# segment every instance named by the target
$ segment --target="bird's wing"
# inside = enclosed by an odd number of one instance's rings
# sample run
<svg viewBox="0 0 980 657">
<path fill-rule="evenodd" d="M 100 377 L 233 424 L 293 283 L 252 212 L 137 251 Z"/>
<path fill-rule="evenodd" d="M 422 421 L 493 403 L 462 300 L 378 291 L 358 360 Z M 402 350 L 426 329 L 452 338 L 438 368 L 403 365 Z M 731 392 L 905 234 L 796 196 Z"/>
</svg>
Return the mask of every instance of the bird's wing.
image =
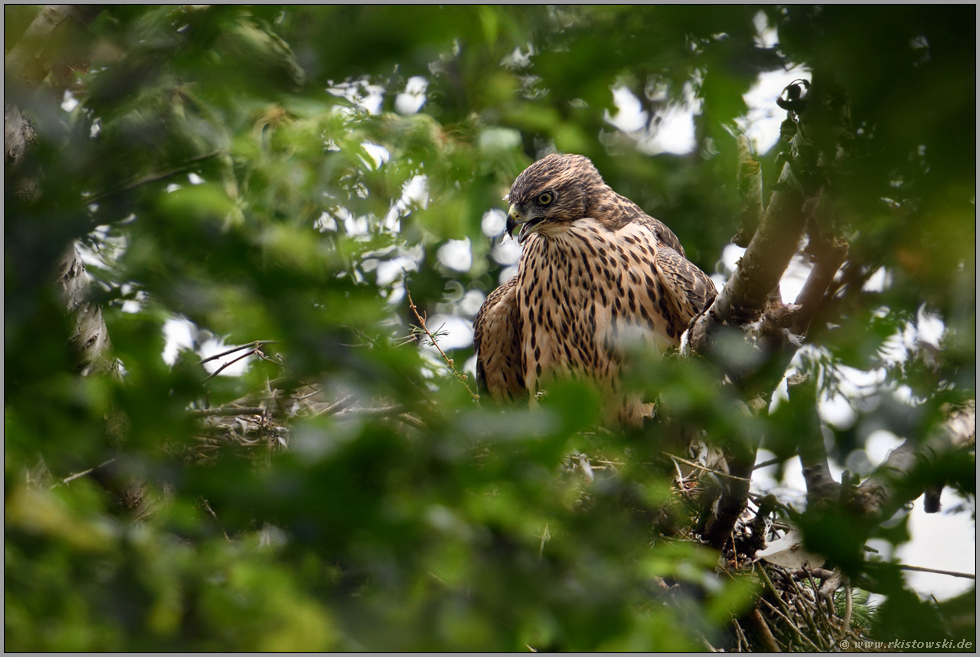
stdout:
<svg viewBox="0 0 980 657">
<path fill-rule="evenodd" d="M 579 230 L 597 274 L 594 278 L 594 287 L 606 312 L 601 317 L 611 330 L 620 319 L 647 324 L 652 329 L 659 348 L 679 345 L 681 336 L 691 320 L 715 297 L 715 287 L 710 278 L 671 247 L 669 243 L 676 243 L 676 237 L 666 244 L 662 239 L 663 232 L 668 230 L 661 223 L 644 215 L 642 219 L 627 222 L 615 232 Z"/>
<path fill-rule="evenodd" d="M 494 401 L 499 402 L 527 398 L 520 344 L 520 318 L 518 306 L 517 284 L 519 279 L 515 276 L 492 292 L 483 303 L 474 320 L 474 349 L 477 361 L 476 368 L 478 385 L 489 392 Z"/>
<path fill-rule="evenodd" d="M 665 296 L 674 317 L 674 330 L 678 336 L 686 329 L 691 320 L 714 300 L 717 290 L 712 280 L 695 265 L 667 245 L 660 245 L 655 259 L 655 266 L 667 292 Z"/>
</svg>

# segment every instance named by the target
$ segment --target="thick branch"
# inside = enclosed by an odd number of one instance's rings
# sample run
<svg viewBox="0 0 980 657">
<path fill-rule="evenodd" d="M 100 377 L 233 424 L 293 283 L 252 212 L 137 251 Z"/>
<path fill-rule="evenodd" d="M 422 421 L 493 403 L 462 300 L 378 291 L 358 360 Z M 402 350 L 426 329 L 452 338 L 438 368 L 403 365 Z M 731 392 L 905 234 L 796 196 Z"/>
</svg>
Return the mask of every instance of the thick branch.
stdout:
<svg viewBox="0 0 980 657">
<path fill-rule="evenodd" d="M 784 165 L 757 230 L 751 236 L 753 215 L 758 213 L 759 179 L 745 139 L 739 139 L 739 183 L 743 198 L 743 225 L 737 241 L 752 237 L 736 271 L 710 307 L 690 324 L 686 343 L 693 353 L 708 354 L 714 338 L 725 325 L 745 329 L 762 319 L 754 328 L 756 346 L 763 352 L 762 365 L 746 372 L 728 371 L 730 381 L 736 382 L 744 399 L 768 395 L 783 376 L 847 254 L 847 244 L 816 228 L 830 223 L 822 220 L 832 216 L 826 191 L 826 169 L 832 159 L 813 157 L 814 150 L 802 128 L 809 118 L 803 88 L 794 82 L 783 93 L 794 92 L 784 106 L 789 115 L 784 123 L 785 134 L 792 134 L 789 162 Z M 814 407 L 810 416 L 801 420 L 809 428 L 800 444 L 810 498 L 836 497 L 837 487 L 831 478 Z M 778 300 L 778 285 L 808 226 L 816 264 L 795 306 L 785 306 Z M 726 487 L 702 536 L 715 547 L 721 547 L 745 506 L 748 489 L 737 480 Z M 745 449 L 745 454 L 732 454 L 728 465 L 733 474 L 749 477 L 756 450 Z M 812 408 L 816 395 L 812 385 L 805 389 L 808 401 L 799 407 Z M 831 123 L 840 117 L 832 113 Z"/>
<path fill-rule="evenodd" d="M 747 445 L 741 445 L 725 453 L 731 477 L 722 478 L 722 493 L 716 502 L 702 534 L 702 540 L 720 551 L 730 539 L 737 521 L 746 507 L 751 483 L 751 477 L 756 451 Z"/>
<path fill-rule="evenodd" d="M 779 181 L 780 191 L 773 193 L 760 225 L 741 260 L 738 269 L 719 294 L 710 308 L 694 321 L 689 331 L 689 346 L 694 353 L 706 353 L 713 338 L 724 326 L 744 326 L 759 320 L 770 301 L 770 297 L 799 245 L 806 223 L 803 211 L 803 195 L 795 189 L 792 173 L 786 164 Z M 758 445 L 734 444 L 726 455 L 730 473 L 739 479 L 726 480 L 725 486 L 701 537 L 709 544 L 720 550 L 729 538 L 739 517 L 746 507 L 752 470 Z"/>
<path fill-rule="evenodd" d="M 816 407 L 816 383 L 804 374 L 786 382 L 790 406 L 802 416 L 797 418 L 796 426 L 802 428 L 798 449 L 807 491 L 807 506 L 811 508 L 816 505 L 839 499 L 840 485 L 831 477 L 828 457 L 820 428 L 820 422 Z"/>
<path fill-rule="evenodd" d="M 968 406 L 951 412 L 946 422 L 930 434 L 924 442 L 918 445 L 909 438 L 890 453 L 888 457 L 856 491 L 853 502 L 865 516 L 875 518 L 887 517 L 904 504 L 919 497 L 924 491 L 922 484 L 916 486 L 908 478 L 923 460 L 931 460 L 951 451 L 961 450 L 975 444 L 976 434 L 975 402 Z"/>
<path fill-rule="evenodd" d="M 795 335 L 802 337 L 806 335 L 813 320 L 822 305 L 838 271 L 846 258 L 848 247 L 847 242 L 833 237 L 826 245 L 822 246 L 816 255 L 814 265 L 801 291 L 794 302 L 795 307 L 791 312 L 766 314 L 761 331 L 763 335 L 777 333 L 779 329 L 787 329 Z M 789 354 L 788 364 L 796 350 L 795 344 Z"/>
<path fill-rule="evenodd" d="M 705 353 L 712 337 L 724 326 L 743 326 L 759 319 L 765 309 L 771 292 L 775 290 L 788 264 L 796 252 L 805 228 L 802 194 L 794 189 L 787 189 L 792 185 L 793 177 L 788 164 L 783 169 L 778 186 L 785 188 L 772 194 L 761 224 L 741 260 L 737 269 L 707 311 L 698 317 L 690 328 L 689 341 L 691 352 Z"/>
</svg>

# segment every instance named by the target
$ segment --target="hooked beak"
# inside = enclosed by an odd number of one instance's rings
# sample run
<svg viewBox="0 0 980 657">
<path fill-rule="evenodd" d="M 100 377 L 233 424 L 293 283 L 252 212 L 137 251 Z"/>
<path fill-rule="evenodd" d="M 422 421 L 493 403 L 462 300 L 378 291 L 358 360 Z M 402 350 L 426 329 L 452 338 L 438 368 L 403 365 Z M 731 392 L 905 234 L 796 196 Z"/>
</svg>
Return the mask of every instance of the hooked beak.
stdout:
<svg viewBox="0 0 980 657">
<path fill-rule="evenodd" d="M 521 244 L 526 240 L 536 225 L 543 221 L 544 217 L 539 217 L 529 220 L 525 219 L 514 203 L 509 208 L 506 223 L 506 231 L 513 239 L 513 231 L 518 226 L 522 226 L 517 239 L 518 243 Z"/>
</svg>

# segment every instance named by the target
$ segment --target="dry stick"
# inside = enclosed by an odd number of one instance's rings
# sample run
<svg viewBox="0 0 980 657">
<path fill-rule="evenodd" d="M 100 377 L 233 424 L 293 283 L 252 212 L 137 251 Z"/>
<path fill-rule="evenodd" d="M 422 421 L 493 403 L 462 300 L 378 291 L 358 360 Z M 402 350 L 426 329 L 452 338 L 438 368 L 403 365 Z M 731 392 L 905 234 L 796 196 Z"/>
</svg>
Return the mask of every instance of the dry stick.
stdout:
<svg viewBox="0 0 980 657">
<path fill-rule="evenodd" d="M 790 629 L 793 630 L 793 634 L 808 644 L 815 650 L 819 652 L 824 652 L 824 650 L 811 640 L 790 618 L 791 612 L 785 614 L 776 607 L 763 598 L 761 602 L 765 604 L 771 611 L 782 618 L 787 624 Z"/>
<path fill-rule="evenodd" d="M 766 572 L 764 567 L 758 562 L 753 566 L 756 567 L 762 579 L 765 586 L 776 599 L 780 606 L 785 611 L 787 615 L 791 613 L 788 607 L 777 590 Z"/>
<path fill-rule="evenodd" d="M 760 463 L 754 465 L 752 469 L 755 470 L 774 465 L 777 465 L 782 462 L 782 459 L 776 458 L 771 460 Z"/>
<path fill-rule="evenodd" d="M 468 391 L 472 399 L 479 401 L 479 395 L 474 391 L 470 387 L 466 380 L 465 376 L 456 370 L 453 359 L 449 358 L 439 345 L 434 337 L 425 324 L 425 318 L 420 315 L 408 289 L 406 285 L 406 294 L 410 308 L 419 322 L 420 326 L 428 337 L 431 343 L 439 351 L 454 376 Z"/>
<path fill-rule="evenodd" d="M 967 573 L 935 569 L 901 564 L 897 564 L 897 567 L 902 570 L 931 573 L 976 580 L 976 575 Z"/>
<path fill-rule="evenodd" d="M 112 463 L 117 459 L 112 458 L 98 465 L 83 471 L 71 475 L 52 485 L 49 489 L 53 489 L 62 485 L 65 485 L 96 470 Z"/>
<path fill-rule="evenodd" d="M 392 417 L 392 418 L 421 431 L 426 429 L 427 425 L 419 419 L 407 413 L 403 413 Z"/>
<path fill-rule="evenodd" d="M 819 611 L 818 619 L 826 631 L 826 635 L 832 638 L 836 637 L 834 641 L 838 640 L 843 637 L 843 625 L 842 620 L 836 615 L 835 600 L 835 595 L 836 589 L 829 594 L 825 594 L 816 588 L 815 583 L 811 575 L 811 584 L 815 593 L 815 605 Z"/>
<path fill-rule="evenodd" d="M 755 626 L 755 628 L 761 638 L 764 647 L 767 652 L 781 652 L 781 648 L 779 644 L 758 608 L 755 608 L 749 615 L 749 619 Z M 737 632 L 741 633 L 741 629 L 736 621 Z M 746 639 L 746 647 L 751 648 Z M 744 633 L 741 637 L 744 638 Z"/>
<path fill-rule="evenodd" d="M 814 593 L 815 603 L 816 608 L 821 612 L 821 615 L 824 619 L 829 621 L 827 614 L 832 618 L 834 614 L 834 610 L 832 601 L 833 591 L 830 595 L 825 597 L 827 608 L 826 612 L 820 603 L 822 596 L 813 578 L 811 571 L 804 565 L 804 571 Z"/>
<path fill-rule="evenodd" d="M 251 346 L 252 350 L 228 362 L 223 364 L 217 369 L 205 378 L 206 381 L 216 376 L 226 368 L 252 355 L 261 354 L 261 341 L 257 341 L 252 345 L 247 346 Z M 241 347 L 238 347 L 221 354 L 211 357 L 206 360 L 212 360 L 247 347 L 245 346 Z M 207 361 L 201 361 L 202 363 Z"/>
<path fill-rule="evenodd" d="M 215 513 L 205 498 L 202 497 L 200 498 L 202 505 L 205 509 L 212 517 L 224 536 L 227 542 L 231 542 L 229 537 L 223 528 Z"/>
<path fill-rule="evenodd" d="M 751 482 L 751 479 L 740 477 L 706 467 L 699 464 L 671 454 L 667 452 L 662 452 L 673 460 L 682 462 L 690 466 L 716 475 L 746 482 Z"/>
<path fill-rule="evenodd" d="M 698 635 L 701 641 L 711 653 L 719 652 L 719 650 L 714 648 L 708 641 L 706 637 L 698 630 Z"/>
<path fill-rule="evenodd" d="M 337 413 L 344 409 L 343 405 L 353 397 L 353 394 L 350 394 L 337 401 L 322 410 L 316 412 L 312 417 L 318 417 L 323 415 L 328 417 Z"/>
<path fill-rule="evenodd" d="M 262 407 L 217 407 L 219 408 L 194 410 L 190 411 L 191 415 L 195 417 L 226 416 L 251 415 L 266 415 L 266 409 Z"/>
<path fill-rule="evenodd" d="M 313 391 L 303 396 L 294 398 L 296 402 L 302 401 L 309 398 L 314 396 L 320 393 L 321 391 L 313 386 L 309 386 L 314 388 Z M 347 398 L 351 397 L 349 394 Z"/>
<path fill-rule="evenodd" d="M 202 364 L 242 350 L 251 348 L 254 352 L 261 346 L 277 342 L 274 340 L 258 340 L 243 345 L 237 346 L 225 351 L 203 359 L 199 361 Z"/>
<path fill-rule="evenodd" d="M 396 404 L 391 406 L 372 408 L 347 408 L 338 412 L 337 415 L 342 417 L 344 416 L 356 414 L 369 417 L 394 417 L 405 413 L 407 408 L 404 404 Z"/>
<path fill-rule="evenodd" d="M 731 616 L 731 620 L 735 630 L 737 638 L 737 646 L 736 648 L 738 652 L 743 652 L 742 647 L 744 644 L 745 651 L 749 651 L 751 647 L 737 619 Z M 775 652 L 779 651 L 778 644 L 773 638 L 773 646 L 766 649 L 771 652 Z M 764 630 L 769 631 L 768 625 Z M 759 612 L 756 608 L 755 612 Z M 768 633 L 771 637 L 771 632 Z"/>
<path fill-rule="evenodd" d="M 827 647 L 824 642 L 813 618 L 810 613 L 804 597 L 800 589 L 793 578 L 789 578 L 797 594 L 794 606 L 803 618 L 807 625 L 813 633 L 814 638 L 821 644 L 822 650 L 826 650 Z"/>
</svg>

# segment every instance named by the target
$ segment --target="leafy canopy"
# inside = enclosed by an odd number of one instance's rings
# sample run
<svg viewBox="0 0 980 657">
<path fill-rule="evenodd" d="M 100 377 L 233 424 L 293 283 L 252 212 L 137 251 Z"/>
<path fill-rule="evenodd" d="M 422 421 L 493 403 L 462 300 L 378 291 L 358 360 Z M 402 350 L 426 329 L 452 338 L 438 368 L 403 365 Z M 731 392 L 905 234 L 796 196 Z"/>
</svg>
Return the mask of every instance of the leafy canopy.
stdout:
<svg viewBox="0 0 980 657">
<path fill-rule="evenodd" d="M 695 263 L 712 273 L 736 227 L 735 131 L 748 109 L 743 98 L 761 74 L 797 64 L 840 85 L 850 99 L 853 134 L 845 170 L 832 182 L 840 212 L 838 232 L 850 242 L 847 287 L 824 310 L 799 367 L 819 376 L 817 395 L 834 396 L 845 367 L 883 373 L 848 427 L 829 426 L 838 462 L 859 450 L 873 427 L 921 438 L 942 420 L 941 404 L 975 398 L 975 67 L 975 16 L 969 7 L 724 7 L 354 6 L 108 6 L 83 31 L 53 40 L 54 72 L 39 90 L 9 84 L 5 94 L 30 116 L 38 135 L 25 168 L 42 179 L 39 198 L 5 197 L 5 638 L 11 650 L 515 650 L 524 648 L 678 650 L 718 641 L 730 616 L 751 608 L 751 581 L 715 575 L 716 552 L 651 531 L 651 512 L 685 518 L 666 473 L 642 465 L 660 456 L 661 443 L 594 432 L 597 402 L 587 388 L 556 387 L 537 412 L 480 406 L 431 351 L 402 344 L 415 322 L 405 292 L 430 316 L 469 318 L 513 261 L 498 239 L 501 198 L 518 172 L 550 149 L 589 155 L 610 185 L 671 226 Z M 744 417 L 708 362 L 652 361 L 638 384 L 661 393 L 665 413 L 679 422 L 694 418 L 711 436 L 766 436 L 766 447 L 783 460 L 793 457 L 814 399 L 792 400 L 768 418 Z M 411 428 L 391 413 L 306 416 L 291 422 L 284 449 L 271 435 L 253 447 L 202 448 L 201 429 L 187 409 L 227 403 L 282 377 L 319 386 L 327 399 L 368 408 L 403 406 L 423 421 Z M 51 269 L 68 243 L 84 240 L 114 349 L 126 372 L 121 380 L 71 375 L 67 318 L 49 284 Z M 607 119 L 617 113 L 613 90 L 628 90 L 649 121 L 694 100 L 694 146 L 688 154 L 649 156 Z M 190 349 L 164 363 L 164 325 L 176 317 L 193 322 L 198 346 L 217 335 L 228 345 L 273 340 L 239 377 L 213 377 Z M 878 566 L 889 606 L 881 616 L 883 636 L 902 636 L 914 615 L 916 638 L 956 631 L 904 587 L 896 571 Z M 651 603 L 651 576 L 671 576 L 702 591 L 677 607 Z M 154 513 L 134 523 L 109 492 L 136 476 Z M 895 338 L 929 316 L 941 317 L 946 331 L 936 354 Z M 21 37 L 38 8 L 7 6 L 6 51 Z M 923 474 L 974 494 L 973 465 Z M 50 489 L 50 483 L 109 460 L 98 484 L 87 476 Z M 588 453 L 599 476 L 589 485 L 569 454 Z M 854 559 L 861 543 L 821 545 L 830 558 Z M 813 520 L 830 536 L 859 532 L 833 517 Z M 460 371 L 472 353 L 465 340 L 449 354 Z M 54 479 L 31 485 L 39 453 Z M 778 30 L 779 45 L 767 47 L 759 31 L 766 24 Z M 763 159 L 765 180 L 776 180 L 775 150 Z M 876 271 L 887 281 L 876 292 L 864 289 Z M 105 419 L 122 417 L 124 429 L 107 432 Z"/>
</svg>

